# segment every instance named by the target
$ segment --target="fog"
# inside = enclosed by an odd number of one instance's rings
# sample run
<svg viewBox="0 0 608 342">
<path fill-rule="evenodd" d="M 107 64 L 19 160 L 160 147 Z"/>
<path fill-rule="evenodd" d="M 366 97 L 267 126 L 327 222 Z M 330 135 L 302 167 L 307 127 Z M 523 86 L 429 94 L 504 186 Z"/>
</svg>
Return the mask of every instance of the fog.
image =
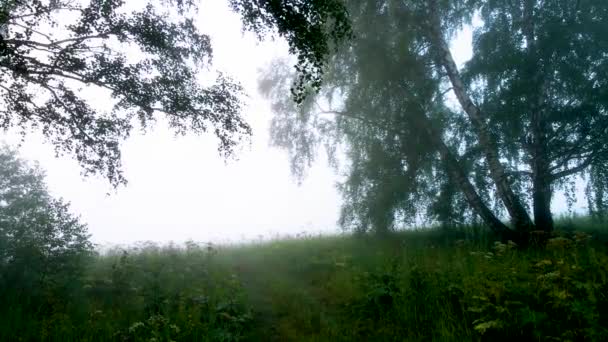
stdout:
<svg viewBox="0 0 608 342">
<path fill-rule="evenodd" d="M 253 137 L 242 145 L 234 160 L 224 160 L 217 154 L 217 142 L 213 136 L 195 136 L 175 137 L 161 120 L 147 134 L 136 133 L 122 147 L 124 172 L 129 184 L 113 190 L 106 180 L 99 177 L 82 177 L 77 162 L 69 156 L 56 157 L 52 148 L 36 133 L 27 136 L 20 149 L 22 157 L 38 161 L 47 172 L 47 182 L 52 193 L 71 202 L 73 212 L 79 214 L 88 225 L 95 243 L 128 243 L 145 240 L 161 242 L 172 241 L 180 242 L 191 239 L 197 241 L 232 242 L 306 233 L 336 233 L 340 231 L 336 223 L 341 201 L 334 184 L 340 178 L 327 164 L 321 154 L 301 184 L 291 175 L 287 153 L 269 146 L 268 126 L 271 115 L 269 104 L 257 94 L 257 74 L 274 58 L 287 56 L 287 45 L 281 40 L 258 42 L 252 34 L 242 32 L 240 18 L 230 11 L 224 1 L 202 2 L 200 13 L 201 31 L 211 35 L 214 52 L 214 67 L 231 75 L 243 84 L 248 94 L 244 116 L 253 128 Z M 471 56 L 471 31 L 466 29 L 451 45 L 460 65 Z M 553 204 L 557 214 L 567 209 L 562 195 L 558 194 Z M 20 138 L 13 132 L 4 133 L 4 140 L 10 144 L 16 144 Z M 103 106 L 105 99 L 94 94 L 88 94 L 98 106 Z M 584 210 L 580 200 L 573 209 Z"/>
<path fill-rule="evenodd" d="M 45 144 L 39 134 L 28 135 L 20 149 L 22 157 L 38 161 L 47 172 L 47 183 L 52 193 L 71 202 L 72 211 L 79 214 L 88 225 L 95 243 L 128 243 L 141 240 L 181 242 L 190 239 L 198 241 L 230 242 L 301 233 L 337 232 L 336 223 L 340 200 L 334 186 L 337 176 L 327 166 L 321 157 L 300 186 L 291 175 L 286 153 L 268 146 L 268 126 L 271 113 L 266 102 L 257 95 L 257 72 L 274 58 L 287 55 L 286 44 L 277 40 L 258 43 L 253 34 L 242 34 L 240 18 L 230 11 L 224 1 L 203 1 L 200 10 L 201 31 L 210 34 L 214 50 L 214 67 L 229 74 L 243 84 L 248 95 L 244 115 L 253 129 L 253 137 L 242 145 L 235 159 L 225 160 L 218 155 L 216 138 L 211 136 L 174 136 L 162 121 L 146 133 L 134 134 L 123 146 L 123 166 L 128 185 L 114 189 L 101 177 L 81 177 L 78 163 L 68 155 L 56 158 L 52 146 Z M 4 140 L 11 145 L 20 141 L 14 132 L 7 133 Z M 99 106 L 109 99 L 95 99 Z"/>
</svg>

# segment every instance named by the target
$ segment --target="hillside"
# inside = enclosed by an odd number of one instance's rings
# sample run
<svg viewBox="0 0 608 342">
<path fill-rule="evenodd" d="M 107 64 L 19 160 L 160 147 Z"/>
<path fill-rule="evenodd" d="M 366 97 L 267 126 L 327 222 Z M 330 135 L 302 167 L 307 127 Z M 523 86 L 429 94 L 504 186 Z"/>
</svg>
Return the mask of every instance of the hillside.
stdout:
<svg viewBox="0 0 608 342">
<path fill-rule="evenodd" d="M 82 281 L 68 289 L 46 294 L 34 313 L 24 302 L 10 302 L 0 310 L 0 340 L 45 341 L 451 341 L 490 341 L 519 339 L 545 341 L 599 341 L 608 339 L 608 254 L 606 230 L 585 220 L 562 221 L 560 230 L 544 249 L 519 250 L 514 244 L 496 242 L 480 228 L 446 229 L 427 229 L 397 233 L 383 238 L 348 236 L 323 237 L 307 236 L 239 246 L 216 246 L 191 243 L 184 247 L 143 244 L 126 251 L 114 251 L 91 259 Z"/>
</svg>

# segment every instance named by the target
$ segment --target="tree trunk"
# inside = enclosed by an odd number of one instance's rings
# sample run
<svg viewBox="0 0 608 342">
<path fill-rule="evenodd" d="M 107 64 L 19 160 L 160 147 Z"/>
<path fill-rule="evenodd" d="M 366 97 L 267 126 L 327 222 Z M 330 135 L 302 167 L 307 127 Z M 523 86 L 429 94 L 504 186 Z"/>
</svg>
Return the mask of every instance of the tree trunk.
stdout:
<svg viewBox="0 0 608 342">
<path fill-rule="evenodd" d="M 550 184 L 542 179 L 534 179 L 533 199 L 534 215 L 535 224 L 538 229 L 547 232 L 551 232 L 554 228 L 554 224 L 551 209 L 551 200 L 552 194 Z"/>
<path fill-rule="evenodd" d="M 514 240 L 519 241 L 515 233 L 495 216 L 477 192 L 462 168 L 459 162 L 442 140 L 438 145 L 438 150 L 443 159 L 447 162 L 448 170 L 465 196 L 469 204 L 473 209 L 483 220 L 486 225 L 504 240 Z"/>
<path fill-rule="evenodd" d="M 544 85 L 536 70 L 532 80 L 538 84 L 538 91 L 533 96 L 534 104 L 530 121 L 532 140 L 529 148 L 531 157 L 530 161 L 532 172 L 533 210 L 536 229 L 548 232 L 553 231 L 553 221 L 551 209 L 551 203 L 552 193 L 551 184 L 553 180 L 550 170 L 550 163 L 548 159 L 547 133 L 549 129 L 548 125 L 544 116 L 543 101 Z"/>
<path fill-rule="evenodd" d="M 499 159 L 497 144 L 491 134 L 484 117 L 479 109 L 470 99 L 448 46 L 444 38 L 441 29 L 437 5 L 436 0 L 430 2 L 430 24 L 429 26 L 431 43 L 437 52 L 438 61 L 446 71 L 458 100 L 463 109 L 470 119 L 479 139 L 479 143 L 482 148 L 489 167 L 490 175 L 495 184 L 498 196 L 504 204 L 512 220 L 515 229 L 520 232 L 527 232 L 533 229 L 533 223 L 525 208 L 519 199 L 513 191 L 503 166 Z"/>
<path fill-rule="evenodd" d="M 459 161 L 442 139 L 441 133 L 435 128 L 425 115 L 423 111 L 414 117 L 413 123 L 420 129 L 425 132 L 429 142 L 435 146 L 441 157 L 445 162 L 449 172 L 464 195 L 468 203 L 471 207 L 483 220 L 487 226 L 504 240 L 511 240 L 521 242 L 518 232 L 513 231 L 496 217 L 477 192 L 461 166 Z"/>
<path fill-rule="evenodd" d="M 531 106 L 531 115 L 530 126 L 532 135 L 532 139 L 530 148 L 533 190 L 533 210 L 536 229 L 548 232 L 552 232 L 554 225 L 551 210 L 551 202 L 552 192 L 551 188 L 552 178 L 550 172 L 550 163 L 548 159 L 547 133 L 550 129 L 545 116 L 544 100 L 546 89 L 546 84 L 543 79 L 541 65 L 539 59 L 534 31 L 534 9 L 536 4 L 536 0 L 526 0 L 524 4 L 524 13 L 522 29 L 525 37 L 532 67 L 529 77 L 532 84 L 537 90 L 531 94 L 530 102 Z"/>
</svg>

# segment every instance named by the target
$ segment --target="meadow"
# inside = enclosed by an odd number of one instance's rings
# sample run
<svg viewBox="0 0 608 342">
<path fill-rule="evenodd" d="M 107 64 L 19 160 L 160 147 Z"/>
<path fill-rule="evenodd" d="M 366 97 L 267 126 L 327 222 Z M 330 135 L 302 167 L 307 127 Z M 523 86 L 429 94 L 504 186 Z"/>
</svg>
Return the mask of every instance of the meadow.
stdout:
<svg viewBox="0 0 608 342">
<path fill-rule="evenodd" d="M 608 228 L 587 218 L 560 220 L 555 234 L 544 247 L 523 249 L 509 242 L 499 242 L 482 227 L 420 229 L 395 233 L 382 237 L 349 235 L 331 236 L 300 236 L 235 246 L 220 246 L 190 242 L 184 246 L 143 244 L 90 256 L 82 274 L 61 286 L 49 285 L 32 294 L 24 290 L 0 297 L 0 341 L 512 341 L 608 341 Z"/>
</svg>

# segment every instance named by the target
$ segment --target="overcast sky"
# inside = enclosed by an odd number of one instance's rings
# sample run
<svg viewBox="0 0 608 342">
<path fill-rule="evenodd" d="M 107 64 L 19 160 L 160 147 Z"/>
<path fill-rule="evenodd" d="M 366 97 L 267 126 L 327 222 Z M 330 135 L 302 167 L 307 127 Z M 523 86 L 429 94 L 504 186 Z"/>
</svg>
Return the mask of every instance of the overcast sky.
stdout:
<svg viewBox="0 0 608 342">
<path fill-rule="evenodd" d="M 38 160 L 47 173 L 47 182 L 52 193 L 71 202 L 73 211 L 81 215 L 83 220 L 88 223 L 92 239 L 95 243 L 129 243 L 143 240 L 180 242 L 190 239 L 197 241 L 230 242 L 306 232 L 338 232 L 336 222 L 341 201 L 334 187 L 337 177 L 321 157 L 300 186 L 291 175 L 286 152 L 268 146 L 268 128 L 271 115 L 269 104 L 258 96 L 256 83 L 258 70 L 264 67 L 274 58 L 288 55 L 286 44 L 282 41 L 258 43 L 251 34 L 242 35 L 239 17 L 230 11 L 224 0 L 203 0 L 200 9 L 201 30 L 211 36 L 214 50 L 214 67 L 230 74 L 243 84 L 249 95 L 244 115 L 253 128 L 254 134 L 250 145 L 244 145 L 238 156 L 239 160 L 226 162 L 217 155 L 217 141 L 211 136 L 174 137 L 162 123 L 146 134 L 134 134 L 123 146 L 123 161 L 125 174 L 129 184 L 114 191 L 104 179 L 80 176 L 80 167 L 69 156 L 56 158 L 51 147 L 44 144 L 40 136 L 30 134 L 21 149 L 21 155 L 27 159 Z M 462 62 L 470 57 L 470 31 L 461 36 L 452 46 L 457 59 Z M 562 212 L 565 207 L 563 199 L 558 196 L 554 208 Z M 4 140 L 10 143 L 17 141 L 10 132 L 4 135 Z"/>
</svg>

